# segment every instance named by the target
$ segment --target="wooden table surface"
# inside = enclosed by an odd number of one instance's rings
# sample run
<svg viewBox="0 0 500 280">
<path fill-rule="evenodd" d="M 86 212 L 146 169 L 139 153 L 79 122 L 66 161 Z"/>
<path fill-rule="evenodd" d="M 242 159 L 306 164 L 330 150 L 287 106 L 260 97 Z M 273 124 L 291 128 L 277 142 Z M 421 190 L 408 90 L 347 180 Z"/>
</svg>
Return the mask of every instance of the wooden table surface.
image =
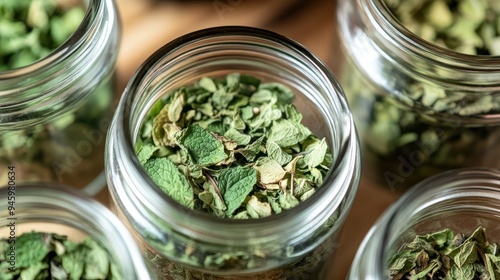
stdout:
<svg viewBox="0 0 500 280">
<path fill-rule="evenodd" d="M 243 25 L 263 28 L 277 32 L 301 43 L 322 59 L 336 73 L 341 59 L 336 31 L 335 0 L 316 0 L 312 1 L 288 0 L 269 1 L 261 0 L 200 0 L 196 1 L 168 0 L 116 0 L 122 23 L 122 32 L 121 47 L 117 64 L 118 87 L 121 92 L 134 72 L 147 57 L 161 46 L 175 38 L 189 32 L 208 27 L 226 25 Z M 357 248 L 367 232 L 385 208 L 399 196 L 362 178 L 356 199 L 344 225 L 336 256 L 331 265 L 335 266 L 335 274 L 332 279 L 344 279 L 347 273 Z M 99 201 L 108 204 L 108 194 L 104 191 L 97 196 Z"/>
</svg>

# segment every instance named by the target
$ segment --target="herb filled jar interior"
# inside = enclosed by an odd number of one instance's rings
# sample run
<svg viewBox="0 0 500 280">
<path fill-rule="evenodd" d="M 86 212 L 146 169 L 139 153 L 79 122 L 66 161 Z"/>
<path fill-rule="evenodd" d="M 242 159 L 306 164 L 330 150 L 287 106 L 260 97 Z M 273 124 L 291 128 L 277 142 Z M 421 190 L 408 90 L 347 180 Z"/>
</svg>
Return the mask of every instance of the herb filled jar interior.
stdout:
<svg viewBox="0 0 500 280">
<path fill-rule="evenodd" d="M 500 183 L 500 174 L 497 170 L 478 168 L 465 168 L 446 172 L 423 181 L 409 190 L 380 217 L 365 237 L 357 252 L 350 271 L 348 279 L 406 279 L 411 277 L 421 279 L 494 279 L 498 276 L 500 231 L 498 227 L 500 214 L 498 208 L 500 197 L 499 187 Z"/>
<path fill-rule="evenodd" d="M 113 0 L 99 1 L 70 1 L 38 0 L 36 1 L 1 1 L 0 6 L 0 15 L 3 27 L 0 32 L 0 167 L 5 169 L 9 166 L 17 166 L 17 182 L 30 182 L 35 181 L 58 182 L 84 189 L 88 194 L 95 194 L 105 186 L 104 170 L 104 138 L 112 116 L 114 95 L 114 82 L 112 76 L 118 48 L 119 24 Z M 4 175 L 0 175 L 0 181 L 7 181 Z"/>
<path fill-rule="evenodd" d="M 290 40 L 268 31 L 244 27 L 219 27 L 195 32 L 174 40 L 152 55 L 135 74 L 127 87 L 112 125 L 107 144 L 107 171 L 113 207 L 120 217 L 128 223 L 159 279 L 180 279 L 184 277 L 210 277 L 214 279 L 316 279 L 334 248 L 341 226 L 350 207 L 359 181 L 359 152 L 352 119 L 339 85 L 331 73 L 314 55 Z M 315 132 L 318 138 L 310 139 L 311 146 L 323 151 L 317 160 L 303 165 L 317 167 L 325 161 L 325 142 L 332 154 L 329 172 L 322 178 L 303 175 L 304 185 L 321 178 L 322 185 L 301 199 L 289 193 L 287 197 L 266 199 L 267 191 L 285 189 L 286 166 L 292 161 L 277 143 L 276 158 L 266 152 L 273 149 L 262 139 L 257 141 L 254 158 L 265 158 L 261 164 L 246 161 L 252 150 L 248 146 L 265 135 L 266 128 L 258 135 L 248 135 L 249 118 L 270 115 L 255 122 L 283 123 L 289 115 L 300 121 L 298 112 L 302 113 L 303 131 Z M 288 112 L 276 108 L 279 98 L 292 98 L 296 107 L 284 105 Z M 185 128 L 175 127 L 186 120 L 196 123 Z M 262 192 L 248 195 L 247 190 L 259 187 Z M 177 142 L 181 148 L 172 153 L 171 142 Z M 283 132 L 299 139 L 298 126 L 291 125 L 298 134 Z M 192 189 L 189 180 L 203 180 Z M 195 177 L 184 176 L 186 170 L 191 170 Z M 239 188 L 233 199 L 230 188 Z M 205 211 L 191 210 L 198 204 Z M 205 153 L 200 151 L 205 147 L 214 147 Z M 274 136 L 280 144 L 281 133 Z M 251 103 L 256 102 L 253 107 L 242 109 Z M 305 139 L 294 140 L 291 146 Z M 178 188 L 169 193 L 168 188 Z M 245 165 L 236 165 L 243 160 Z"/>
<path fill-rule="evenodd" d="M 148 270 L 137 246 L 126 228 L 112 212 L 105 207 L 89 197 L 67 186 L 42 184 L 21 184 L 11 185 L 0 189 L 1 200 L 0 205 L 4 210 L 0 216 L 0 271 L 2 279 L 55 279 L 151 279 Z"/>
<path fill-rule="evenodd" d="M 500 61 L 496 47 L 500 34 L 500 29 L 497 24 L 500 13 L 497 1 L 462 0 L 432 1 L 386 1 L 338 1 L 339 31 L 343 50 L 347 59 L 340 73 L 342 83 L 349 100 L 360 136 L 364 158 L 363 165 L 367 175 L 370 179 L 394 190 L 404 190 L 429 176 L 454 168 L 479 166 L 499 168 L 500 162 L 496 156 L 498 150 L 500 105 L 499 93 Z"/>
</svg>

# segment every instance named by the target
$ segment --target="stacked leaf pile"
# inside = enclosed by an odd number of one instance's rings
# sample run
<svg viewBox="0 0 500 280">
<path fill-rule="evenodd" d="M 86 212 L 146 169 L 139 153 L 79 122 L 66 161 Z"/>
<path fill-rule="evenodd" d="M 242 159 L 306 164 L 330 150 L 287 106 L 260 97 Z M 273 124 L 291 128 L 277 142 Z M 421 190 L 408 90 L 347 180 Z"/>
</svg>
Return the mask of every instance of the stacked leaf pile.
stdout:
<svg viewBox="0 0 500 280">
<path fill-rule="evenodd" d="M 14 239 L 0 239 L 0 280 L 15 280 L 19 279 L 26 280 L 59 279 L 69 279 L 118 280 L 122 278 L 114 263 L 111 262 L 105 249 L 100 246 L 92 239 L 88 237 L 80 242 L 69 241 L 66 236 L 51 233 L 33 232 L 25 233 Z"/>
<path fill-rule="evenodd" d="M 205 76 L 195 84 L 177 89 L 155 104 L 151 110 L 142 128 L 142 133 L 136 147 L 138 159 L 151 179 L 170 197 L 189 208 L 207 212 L 222 218 L 256 218 L 268 216 L 293 207 L 312 196 L 321 184 L 332 162 L 332 157 L 325 139 L 320 139 L 302 124 L 302 115 L 292 103 L 295 94 L 283 84 L 273 82 L 265 83 L 254 77 L 233 72 L 225 77 L 214 79 Z"/>
<path fill-rule="evenodd" d="M 59 4 L 57 0 L 2 0 L 0 3 L 0 71 L 16 68 L 27 65 L 46 56 L 51 52 L 62 44 L 74 31 L 83 19 L 85 12 L 83 8 L 78 6 L 67 9 Z"/>
<path fill-rule="evenodd" d="M 401 279 L 452 279 L 459 280 L 488 279 L 492 280 L 496 279 L 500 279 L 500 253 L 498 245 L 488 241 L 485 228 L 479 227 L 468 237 L 462 234 L 456 234 L 451 230 L 448 229 L 430 234 L 416 236 L 413 242 L 405 245 L 403 249 L 389 260 L 390 267 L 389 270 L 390 279 L 396 280 Z"/>
</svg>

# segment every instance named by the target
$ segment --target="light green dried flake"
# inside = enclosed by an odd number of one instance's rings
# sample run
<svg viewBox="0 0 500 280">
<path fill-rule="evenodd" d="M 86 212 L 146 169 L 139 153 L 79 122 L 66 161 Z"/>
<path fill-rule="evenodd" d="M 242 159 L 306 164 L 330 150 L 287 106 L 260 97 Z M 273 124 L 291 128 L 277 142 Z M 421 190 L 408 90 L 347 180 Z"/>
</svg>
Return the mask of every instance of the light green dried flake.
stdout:
<svg viewBox="0 0 500 280">
<path fill-rule="evenodd" d="M 179 138 L 179 143 L 186 149 L 193 160 L 194 163 L 201 165 L 208 165 L 215 164 L 224 160 L 228 157 L 224 149 L 224 144 L 206 130 L 197 125 L 193 125 L 183 130 L 181 135 Z"/>
<path fill-rule="evenodd" d="M 280 119 L 273 122 L 273 124 L 269 130 L 267 137 L 269 141 L 273 141 L 281 147 L 288 147 L 296 144 L 304 140 L 311 134 L 309 130 L 302 125 L 285 119 Z"/>
<path fill-rule="evenodd" d="M 16 251 L 16 270 L 5 273 L 4 269 L 8 263 L 0 259 L 0 279 L 22 279 L 26 280 L 49 279 L 64 279 L 77 280 L 84 279 L 107 280 L 118 280 L 122 278 L 119 272 L 115 267 L 113 275 L 109 270 L 110 266 L 116 266 L 111 261 L 107 251 L 91 238 L 87 237 L 81 242 L 68 241 L 66 236 L 50 233 L 38 232 L 33 231 L 24 233 L 17 237 L 15 245 Z M 7 243 L 7 239 L 1 239 L 0 243 L 5 242 Z"/>
<path fill-rule="evenodd" d="M 192 189 L 184 175 L 178 171 L 177 167 L 169 160 L 165 158 L 155 158 L 149 160 L 143 165 L 146 172 L 149 176 L 159 187 L 163 191 L 176 201 L 189 208 L 193 208 L 194 197 Z"/>
<path fill-rule="evenodd" d="M 279 182 L 285 176 L 286 172 L 280 164 L 276 161 L 268 157 L 260 157 L 256 162 L 253 168 L 257 171 L 257 176 L 260 183 L 264 185 Z"/>
<path fill-rule="evenodd" d="M 147 115 L 140 138 L 137 142 L 137 156 L 147 172 L 152 174 L 154 183 L 162 185 L 161 189 L 174 199 L 179 200 L 168 193 L 168 182 L 184 177 L 182 185 L 187 192 L 190 186 L 189 199 L 184 199 L 186 204 L 192 200 L 193 208 L 223 218 L 257 218 L 281 212 L 284 208 L 289 209 L 315 193 L 314 189 L 320 187 L 332 161 L 332 157 L 329 151 L 322 153 L 327 144 L 325 140 L 317 139 L 308 128 L 301 123 L 303 116 L 291 102 L 295 98 L 292 90 L 280 83 L 261 83 L 258 78 L 236 73 L 232 73 L 223 78 L 215 78 L 207 77 L 194 84 L 174 90 L 152 107 L 153 112 Z M 302 191 L 279 198 L 277 192 L 281 189 L 287 189 L 289 193 L 297 183 L 304 187 Z M 307 154 L 305 168 L 296 168 L 296 162 Z M 168 159 L 168 167 L 160 167 L 156 161 L 162 158 Z M 184 102 L 180 97 L 182 92 L 185 96 Z"/>
<path fill-rule="evenodd" d="M 251 191 L 257 181 L 257 174 L 255 170 L 249 167 L 236 166 L 222 171 L 218 179 L 219 187 L 221 193 L 224 199 L 225 203 L 227 207 L 226 211 L 227 215 L 232 215 L 236 209 L 238 209 Z"/>
<path fill-rule="evenodd" d="M 266 150 L 269 158 L 270 158 L 277 162 L 281 165 L 283 166 L 285 165 L 292 160 L 293 156 L 292 155 L 285 152 L 276 142 L 269 140 L 266 144 Z"/>
</svg>

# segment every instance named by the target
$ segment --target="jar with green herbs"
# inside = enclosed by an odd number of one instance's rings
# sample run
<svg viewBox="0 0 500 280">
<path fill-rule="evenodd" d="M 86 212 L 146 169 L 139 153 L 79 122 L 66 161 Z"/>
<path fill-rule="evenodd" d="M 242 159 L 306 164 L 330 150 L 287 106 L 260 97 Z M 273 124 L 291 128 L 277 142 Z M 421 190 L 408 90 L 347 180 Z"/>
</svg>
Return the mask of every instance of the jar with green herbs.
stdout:
<svg viewBox="0 0 500 280">
<path fill-rule="evenodd" d="M 15 179 L 11 179 L 8 184 L 0 189 L 0 243 L 0 280 L 24 279 L 79 279 L 108 280 L 148 280 L 153 278 L 133 238 L 118 218 L 107 208 L 82 192 L 68 186 L 36 183 L 12 184 Z M 12 169 L 8 171 L 10 177 L 15 177 L 16 170 Z"/>
<path fill-rule="evenodd" d="M 296 42 L 269 31 L 247 27 L 228 26 L 200 30 L 183 36 L 169 43 L 150 56 L 135 74 L 123 95 L 109 132 L 106 150 L 106 172 L 114 210 L 129 226 L 158 279 L 326 279 L 335 267 L 330 265 L 342 225 L 355 197 L 360 175 L 360 152 L 352 117 L 343 93 L 333 74 L 318 58 Z"/>
<path fill-rule="evenodd" d="M 464 168 L 444 172 L 422 181 L 403 194 L 401 198 L 391 205 L 373 226 L 358 249 L 347 279 L 351 280 L 360 279 L 384 280 L 413 279 L 454 279 L 459 280 L 472 279 L 500 279 L 500 253 L 499 249 L 500 239 L 500 173 L 497 169 L 475 168 Z"/>
<path fill-rule="evenodd" d="M 18 183 L 38 181 L 64 183 L 84 190 L 89 194 L 95 194 L 105 186 L 104 167 L 104 139 L 112 117 L 113 101 L 115 97 L 113 76 L 119 41 L 119 26 L 116 9 L 112 0 L 68 1 L 44 0 L 5 0 L 0 2 L 0 169 L 6 170 L 10 166 L 16 166 Z M 5 172 L 0 172 L 0 184 L 6 184 Z"/>
<path fill-rule="evenodd" d="M 499 151 L 500 127 L 500 1 L 492 0 L 367 0 L 356 1 L 340 0 L 337 11 L 340 41 L 346 60 L 338 71 L 355 119 L 361 142 L 363 158 L 363 171 L 369 179 L 394 191 L 403 191 L 426 177 L 451 169 L 478 166 L 492 168 L 500 167 Z"/>
</svg>

